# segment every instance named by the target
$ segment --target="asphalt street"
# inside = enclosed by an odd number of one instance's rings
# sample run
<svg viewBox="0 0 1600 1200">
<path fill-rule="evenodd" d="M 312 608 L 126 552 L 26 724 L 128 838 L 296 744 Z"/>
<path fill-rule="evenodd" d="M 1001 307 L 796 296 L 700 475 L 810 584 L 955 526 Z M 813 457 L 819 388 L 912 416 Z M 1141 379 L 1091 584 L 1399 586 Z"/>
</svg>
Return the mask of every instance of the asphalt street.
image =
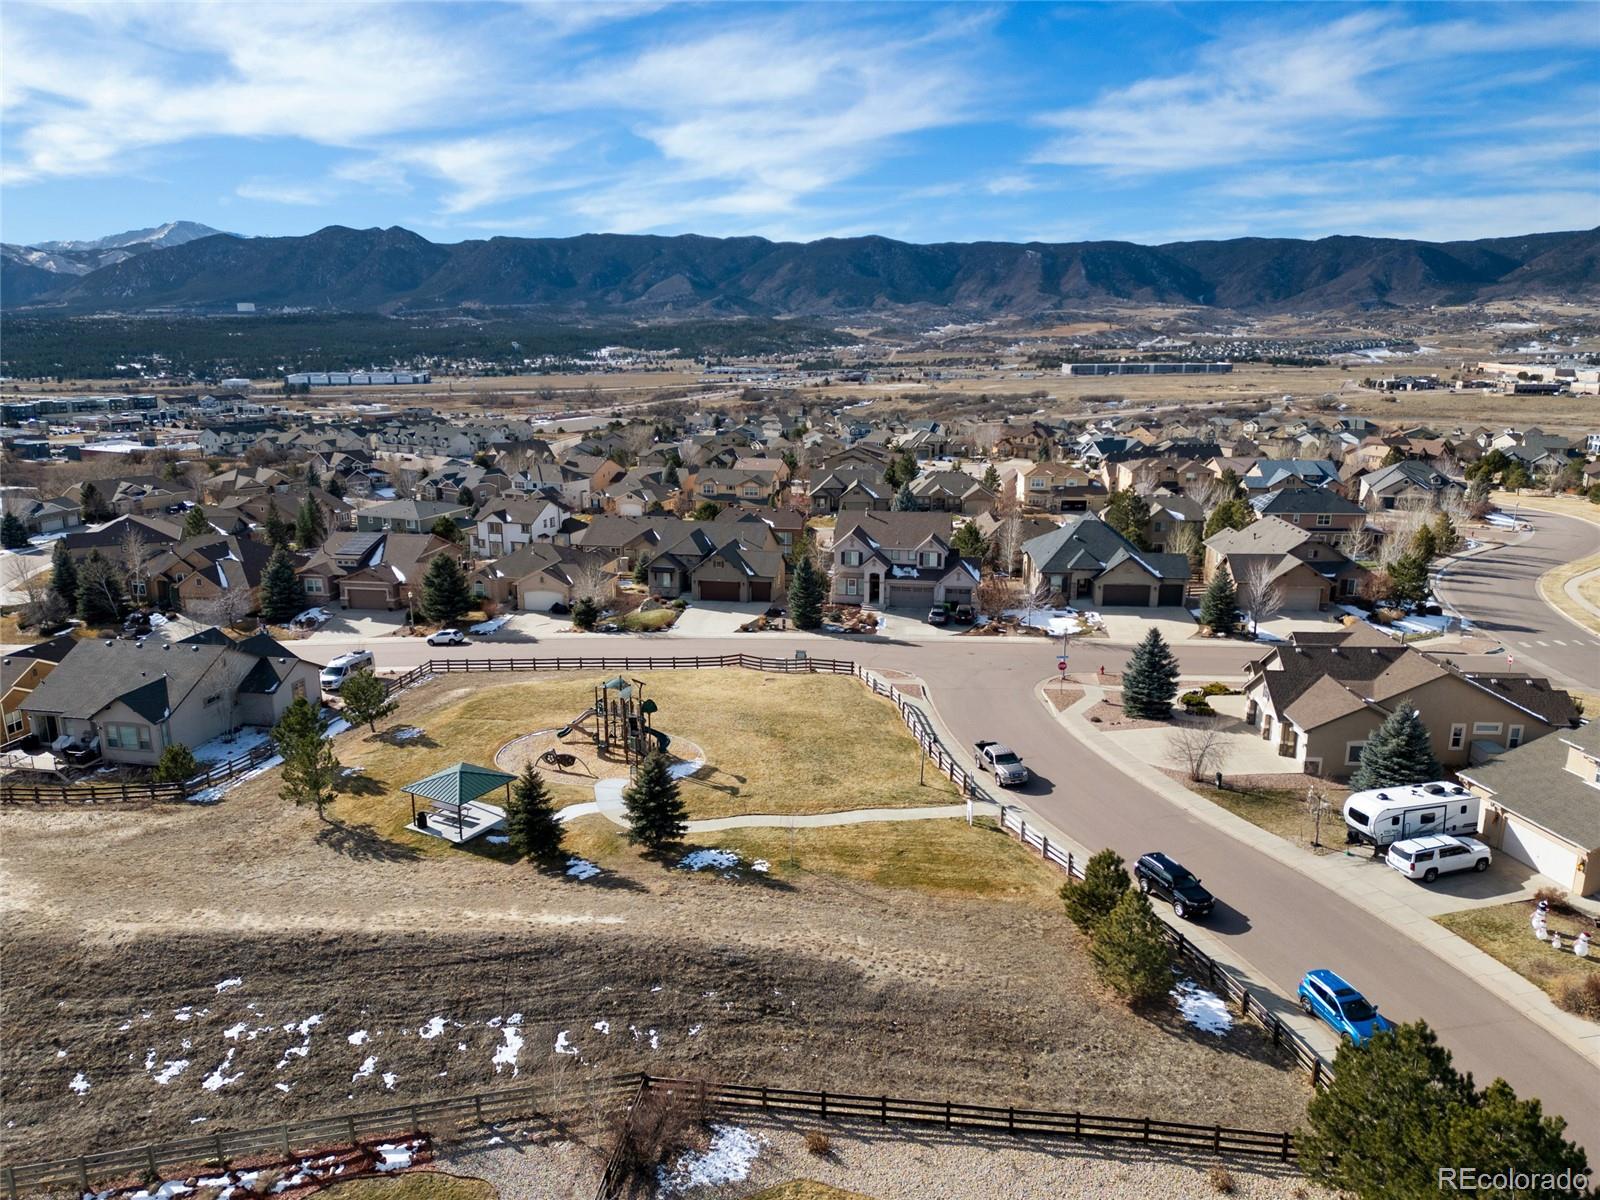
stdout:
<svg viewBox="0 0 1600 1200">
<path fill-rule="evenodd" d="M 1544 603 L 1538 594 L 1537 581 L 1545 572 L 1600 551 L 1600 528 L 1579 519 L 1532 511 L 1520 515 L 1534 525 L 1534 532 L 1494 552 L 1460 560 L 1442 572 L 1434 587 L 1440 602 L 1470 619 L 1480 630 L 1501 640 L 1515 668 L 1542 672 L 1559 683 L 1592 692 L 1600 691 L 1600 638 Z"/>
<path fill-rule="evenodd" d="M 1427 1019 L 1460 1063 L 1482 1082 L 1502 1075 L 1523 1095 L 1536 1096 L 1571 1123 L 1571 1133 L 1600 1159 L 1600 1075 L 1574 1052 L 1468 976 L 1336 893 L 1191 816 L 1079 744 L 1035 698 L 1034 686 L 1054 673 L 1056 642 L 1040 640 L 949 639 L 924 643 L 761 635 L 712 639 L 577 634 L 534 643 L 481 643 L 459 648 L 429 648 L 419 639 L 379 639 L 371 642 L 380 670 L 406 669 L 432 657 L 623 656 L 751 653 L 784 658 L 803 648 L 813 657 L 834 657 L 920 676 L 943 722 L 964 746 L 982 737 L 1001 737 L 1022 754 L 1038 777 L 1018 798 L 1087 847 L 1113 846 L 1129 863 L 1142 852 L 1163 849 L 1201 876 L 1221 901 L 1211 923 L 1256 981 L 1290 997 L 1306 969 L 1331 967 L 1365 990 L 1387 1015 L 1400 1020 Z M 1180 646 L 1177 651 L 1186 676 L 1236 676 L 1261 649 L 1237 643 Z M 1072 645 L 1071 671 L 1120 670 L 1129 650 L 1088 641 Z M 306 657 L 326 660 L 342 647 L 306 647 Z"/>
</svg>

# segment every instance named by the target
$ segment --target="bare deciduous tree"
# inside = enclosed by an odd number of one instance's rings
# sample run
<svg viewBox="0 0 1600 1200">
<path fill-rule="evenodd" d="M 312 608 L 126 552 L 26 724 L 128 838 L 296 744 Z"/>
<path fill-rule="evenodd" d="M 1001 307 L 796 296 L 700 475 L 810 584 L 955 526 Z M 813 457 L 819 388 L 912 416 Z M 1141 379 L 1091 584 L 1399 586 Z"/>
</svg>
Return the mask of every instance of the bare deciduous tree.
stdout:
<svg viewBox="0 0 1600 1200">
<path fill-rule="evenodd" d="M 597 562 L 576 565 L 567 572 L 572 582 L 572 596 L 574 601 L 587 598 L 603 608 L 614 599 L 616 587 L 616 575 Z"/>
<path fill-rule="evenodd" d="M 204 624 L 216 626 L 235 626 L 256 609 L 257 601 L 255 591 L 247 586 L 228 587 L 215 597 L 190 601 L 186 606 L 187 613 L 195 620 Z"/>
<path fill-rule="evenodd" d="M 148 548 L 146 540 L 139 526 L 130 521 L 125 523 L 123 533 L 118 545 L 119 564 L 122 569 L 128 594 L 137 603 L 144 603 L 147 599 L 147 568 Z"/>
<path fill-rule="evenodd" d="M 1271 563 L 1264 561 L 1254 561 L 1243 567 L 1236 578 L 1237 607 L 1250 622 L 1252 635 L 1257 633 L 1261 622 L 1271 619 L 1283 610 L 1286 598 L 1281 582 L 1274 577 Z"/>
<path fill-rule="evenodd" d="M 1351 560 L 1359 562 L 1371 562 L 1377 553 L 1377 542 L 1373 533 L 1364 527 L 1341 535 L 1336 542 L 1336 547 Z"/>
<path fill-rule="evenodd" d="M 975 593 L 975 603 L 980 614 L 992 620 L 998 618 L 1014 605 L 1015 594 L 1013 585 L 1009 581 L 990 576 L 979 583 Z"/>
<path fill-rule="evenodd" d="M 1005 573 L 1015 573 L 1020 565 L 1022 539 L 1022 521 L 1020 515 L 1014 511 L 1003 516 L 996 531 L 999 566 Z"/>
<path fill-rule="evenodd" d="M 1167 552 L 1183 554 L 1190 559 L 1191 571 L 1196 567 L 1203 548 L 1202 529 L 1198 521 L 1185 521 L 1175 525 L 1167 543 Z"/>
<path fill-rule="evenodd" d="M 1192 723 L 1186 722 L 1175 727 L 1170 733 L 1167 740 L 1170 760 L 1174 766 L 1184 771 L 1191 781 L 1202 781 L 1222 770 L 1227 757 L 1228 749 L 1222 721 L 1215 717 L 1208 717 Z"/>
</svg>

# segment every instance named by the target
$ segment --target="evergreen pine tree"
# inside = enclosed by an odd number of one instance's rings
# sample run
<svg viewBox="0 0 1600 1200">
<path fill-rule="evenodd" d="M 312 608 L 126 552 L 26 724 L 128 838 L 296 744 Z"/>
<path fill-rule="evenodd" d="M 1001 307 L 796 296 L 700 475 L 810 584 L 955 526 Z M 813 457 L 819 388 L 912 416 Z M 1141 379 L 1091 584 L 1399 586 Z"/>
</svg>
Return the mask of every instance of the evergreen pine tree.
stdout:
<svg viewBox="0 0 1600 1200">
<path fill-rule="evenodd" d="M 292 529 L 279 513 L 276 504 L 271 504 L 262 525 L 266 542 L 275 548 L 288 548 L 292 538 Z"/>
<path fill-rule="evenodd" d="M 680 797 L 677 781 L 671 777 L 666 756 L 658 752 L 651 752 L 638 767 L 633 780 L 622 795 L 629 824 L 627 839 L 655 851 L 681 841 L 687 829 L 687 811 Z"/>
<path fill-rule="evenodd" d="M 300 581 L 296 577 L 293 564 L 288 552 L 280 545 L 273 550 L 262 573 L 260 588 L 260 607 L 262 616 L 268 623 L 282 625 L 293 619 L 302 610 L 303 598 Z"/>
<path fill-rule="evenodd" d="M 174 742 L 163 750 L 152 776 L 156 783 L 173 782 L 184 782 L 199 772 L 200 765 L 191 750 L 183 744 Z"/>
<path fill-rule="evenodd" d="M 1233 468 L 1229 467 L 1223 470 L 1218 477 L 1220 487 L 1224 492 L 1228 499 L 1242 498 L 1244 489 L 1237 473 Z"/>
<path fill-rule="evenodd" d="M 272 731 L 272 740 L 284 761 L 280 773 L 282 795 L 296 804 L 314 806 L 320 818 L 326 819 L 325 807 L 334 797 L 340 766 L 331 742 L 325 735 L 328 723 L 305 697 L 301 696 L 293 701 Z"/>
<path fill-rule="evenodd" d="M 1228 567 L 1224 564 L 1219 567 L 1207 588 L 1201 603 L 1201 623 L 1220 635 L 1230 635 L 1235 631 L 1238 620 L 1237 595 L 1235 584 Z"/>
<path fill-rule="evenodd" d="M 1152 628 L 1136 648 L 1124 673 L 1122 689 L 1123 709 L 1130 716 L 1144 719 L 1165 720 L 1170 716 L 1172 703 L 1177 694 L 1178 662 L 1158 629 Z"/>
<path fill-rule="evenodd" d="M 330 476 L 325 489 L 331 496 L 341 499 L 346 495 L 346 488 L 343 482 L 339 476 L 335 474 Z"/>
<path fill-rule="evenodd" d="M 542 776 L 530 761 L 513 788 L 510 803 L 507 808 L 506 825 L 509 847 L 517 858 L 554 859 L 562 853 L 563 826 L 552 803 Z"/>
<path fill-rule="evenodd" d="M 25 525 L 14 513 L 7 512 L 0 519 L 0 547 L 8 549 L 18 549 L 29 545 L 28 534 Z"/>
<path fill-rule="evenodd" d="M 662 478 L 663 485 L 670 489 L 676 490 L 681 486 L 681 482 L 677 466 L 669 463 L 664 472 Z"/>
<path fill-rule="evenodd" d="M 1423 525 L 1418 528 L 1413 536 L 1410 552 L 1424 564 L 1429 563 L 1437 556 L 1438 548 L 1436 535 L 1432 525 Z"/>
<path fill-rule="evenodd" d="M 648 578 L 649 558 L 642 553 L 632 572 L 632 580 L 636 585 L 644 586 L 648 584 Z"/>
<path fill-rule="evenodd" d="M 181 532 L 183 538 L 187 539 L 205 536 L 213 532 L 212 528 L 202 507 L 196 505 L 188 510 L 185 516 Z"/>
<path fill-rule="evenodd" d="M 80 492 L 80 507 L 82 520 L 87 524 L 94 524 L 110 520 L 114 514 L 96 486 L 93 482 L 85 482 Z"/>
<path fill-rule="evenodd" d="M 1486 472 L 1480 472 L 1472 476 L 1466 495 L 1466 501 L 1471 505 L 1484 504 L 1488 503 L 1491 486 L 1491 480 Z"/>
<path fill-rule="evenodd" d="M 468 486 L 462 486 L 458 492 L 457 499 L 457 503 L 462 506 L 470 509 L 476 503 L 472 492 Z"/>
<path fill-rule="evenodd" d="M 1161 923 L 1144 895 L 1131 887 L 1122 896 L 1111 911 L 1095 928 L 1089 953 L 1099 979 L 1132 1006 L 1149 1005 L 1166 996 L 1173 986 L 1172 953 Z"/>
<path fill-rule="evenodd" d="M 1083 880 L 1068 880 L 1059 891 L 1069 918 L 1082 933 L 1093 935 L 1097 926 L 1106 918 L 1131 887 L 1131 880 L 1121 857 L 1114 850 L 1104 849 L 1091 857 L 1085 866 Z"/>
<path fill-rule="evenodd" d="M 898 512 L 912 512 L 918 510 L 918 502 L 908 482 L 901 484 L 892 502 L 892 510 Z"/>
<path fill-rule="evenodd" d="M 78 586 L 76 565 L 66 546 L 65 541 L 57 539 L 52 550 L 52 571 L 50 587 L 51 591 L 58 596 L 69 611 L 76 611 Z"/>
<path fill-rule="evenodd" d="M 575 628 L 584 631 L 592 630 L 598 622 L 600 614 L 600 609 L 593 599 L 586 595 L 577 599 L 572 608 L 572 622 Z"/>
<path fill-rule="evenodd" d="M 1130 490 L 1118 489 L 1109 498 L 1102 519 L 1136 548 L 1148 549 L 1144 531 L 1151 517 L 1150 506 L 1146 500 Z"/>
<path fill-rule="evenodd" d="M 106 560 L 96 548 L 77 571 L 77 614 L 86 625 L 95 626 L 114 624 L 122 620 L 124 613 L 122 580 L 114 564 Z"/>
<path fill-rule="evenodd" d="M 1001 480 L 996 466 L 992 463 L 987 466 L 982 479 L 982 486 L 992 493 L 998 494 L 1001 484 Z"/>
<path fill-rule="evenodd" d="M 449 553 L 441 551 L 432 558 L 423 580 L 421 610 L 426 620 L 442 626 L 448 626 L 472 607 L 472 599 L 465 574 L 456 558 Z"/>
<path fill-rule="evenodd" d="M 1208 518 L 1204 528 L 1204 537 L 1208 539 L 1224 529 L 1243 529 L 1255 520 L 1255 512 L 1243 498 L 1235 498 L 1220 503 L 1212 512 Z"/>
<path fill-rule="evenodd" d="M 1399 447 L 1392 447 L 1388 452 L 1380 464 L 1380 467 L 1386 467 L 1398 464 L 1406 459 L 1406 456 Z"/>
<path fill-rule="evenodd" d="M 969 520 L 963 523 L 952 538 L 952 548 L 963 557 L 982 560 L 987 552 L 986 541 L 974 522 Z"/>
<path fill-rule="evenodd" d="M 1388 572 L 1393 598 L 1420 603 L 1426 595 L 1428 590 L 1428 577 L 1427 562 L 1414 553 L 1408 553 L 1397 558 L 1389 565 Z"/>
<path fill-rule="evenodd" d="M 390 698 L 388 685 L 368 668 L 352 673 L 338 689 L 344 715 L 353 725 L 368 724 L 371 733 L 376 733 L 376 721 L 397 711 L 398 702 Z"/>
<path fill-rule="evenodd" d="M 788 596 L 789 617 L 797 630 L 813 630 L 821 628 L 825 586 L 825 579 L 807 555 L 797 561 L 790 580 Z"/>
<path fill-rule="evenodd" d="M 302 502 L 297 513 L 295 525 L 296 540 L 301 549 L 311 549 L 321 544 L 326 535 L 325 522 L 320 508 L 312 497 L 308 496 Z"/>
<path fill-rule="evenodd" d="M 1398 1026 L 1389 1035 L 1373 1038 L 1358 1046 L 1345 1042 L 1338 1050 L 1330 1083 L 1311 1098 L 1299 1140 L 1300 1160 L 1309 1176 L 1334 1190 L 1363 1197 L 1405 1197 L 1437 1194 L 1437 1166 L 1458 1163 L 1445 1139 L 1453 1114 L 1472 1103 L 1472 1082 L 1455 1071 L 1450 1056 L 1424 1022 Z M 1477 1163 L 1476 1153 L 1488 1146 L 1469 1147 L 1466 1161 Z"/>
<path fill-rule="evenodd" d="M 431 527 L 430 531 L 433 535 L 455 544 L 461 544 L 463 540 L 463 534 L 456 522 L 447 516 L 441 515 L 435 521 Z"/>
<path fill-rule="evenodd" d="M 1397 707 L 1367 741 L 1362 751 L 1359 766 L 1349 782 L 1352 791 L 1423 783 L 1439 779 L 1442 770 L 1432 751 L 1429 732 L 1411 702 L 1407 699 Z"/>
<path fill-rule="evenodd" d="M 321 487 L 321 479 L 318 471 L 313 463 L 308 462 L 306 469 L 306 482 L 309 488 Z"/>
<path fill-rule="evenodd" d="M 1441 555 L 1453 554 L 1459 549 L 1461 542 L 1460 536 L 1449 514 L 1441 510 L 1436 517 L 1432 527 L 1435 542 L 1436 552 Z"/>
</svg>

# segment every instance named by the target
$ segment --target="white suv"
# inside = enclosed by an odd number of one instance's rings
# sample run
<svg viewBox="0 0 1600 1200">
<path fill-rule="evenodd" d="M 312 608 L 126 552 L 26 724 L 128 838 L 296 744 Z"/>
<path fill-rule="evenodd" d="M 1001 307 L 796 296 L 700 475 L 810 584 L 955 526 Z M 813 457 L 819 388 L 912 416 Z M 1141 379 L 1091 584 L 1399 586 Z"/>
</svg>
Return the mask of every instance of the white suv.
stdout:
<svg viewBox="0 0 1600 1200">
<path fill-rule="evenodd" d="M 1472 838 L 1438 834 L 1397 841 L 1390 845 L 1385 863 L 1410 879 L 1431 883 L 1441 874 L 1470 869 L 1481 873 L 1490 866 L 1491 854 L 1488 846 Z"/>
</svg>

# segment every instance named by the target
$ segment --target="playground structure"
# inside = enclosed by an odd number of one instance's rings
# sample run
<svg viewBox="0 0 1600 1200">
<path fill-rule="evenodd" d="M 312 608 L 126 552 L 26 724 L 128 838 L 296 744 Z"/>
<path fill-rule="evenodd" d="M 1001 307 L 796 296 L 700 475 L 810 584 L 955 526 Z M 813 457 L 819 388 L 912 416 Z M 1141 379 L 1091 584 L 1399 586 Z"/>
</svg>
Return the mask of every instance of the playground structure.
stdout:
<svg viewBox="0 0 1600 1200">
<path fill-rule="evenodd" d="M 667 752 L 672 740 L 668 735 L 652 727 L 651 718 L 658 710 L 655 701 L 644 698 L 644 683 L 638 679 L 626 680 L 618 675 L 595 686 L 593 705 L 556 732 L 557 741 L 563 741 L 586 723 L 601 755 L 619 754 L 631 768 L 653 751 Z"/>
</svg>

